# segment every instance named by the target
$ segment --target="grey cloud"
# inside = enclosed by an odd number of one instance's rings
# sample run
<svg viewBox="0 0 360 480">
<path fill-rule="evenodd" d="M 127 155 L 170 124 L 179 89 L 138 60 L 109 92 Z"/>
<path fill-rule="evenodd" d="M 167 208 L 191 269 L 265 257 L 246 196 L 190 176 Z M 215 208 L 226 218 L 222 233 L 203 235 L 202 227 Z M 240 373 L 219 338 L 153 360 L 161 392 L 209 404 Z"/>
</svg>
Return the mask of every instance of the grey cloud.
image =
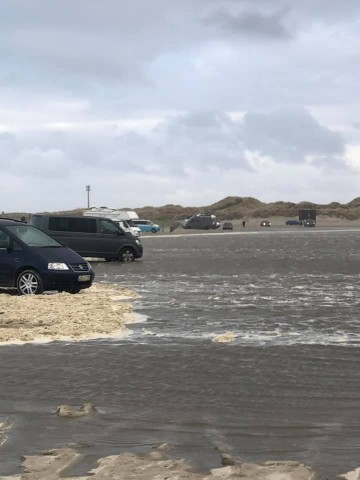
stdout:
<svg viewBox="0 0 360 480">
<path fill-rule="evenodd" d="M 224 0 L 223 3 L 228 8 L 238 8 L 239 4 L 246 8 L 257 8 L 268 12 L 276 9 L 281 11 L 283 9 L 293 13 L 305 26 L 311 22 L 332 23 L 341 23 L 345 20 L 351 20 L 360 14 L 360 5 L 358 0 L 347 0 L 344 2 L 339 2 L 339 0 L 302 0 L 298 2 L 291 0 Z"/>
<path fill-rule="evenodd" d="M 326 156 L 320 156 L 316 158 L 312 162 L 314 166 L 319 167 L 324 171 L 335 170 L 339 170 L 346 171 L 347 169 L 346 162 L 345 164 L 344 160 L 338 157 Z"/>
<path fill-rule="evenodd" d="M 65 178 L 70 175 L 70 163 L 64 151 L 56 149 L 44 150 L 38 147 L 33 147 L 35 148 L 20 151 L 18 155 L 13 159 L 12 166 L 13 171 L 21 173 L 22 176 L 40 178 L 48 178 L 52 179 Z"/>
<path fill-rule="evenodd" d="M 239 135 L 239 127 L 237 123 L 232 121 L 229 116 L 222 112 L 199 112 L 171 117 L 167 119 L 158 127 L 154 131 L 153 141 L 162 148 L 164 159 L 174 157 L 184 166 L 207 169 L 213 166 L 227 168 L 246 169 L 250 168 L 244 155 L 241 139 Z"/>
<path fill-rule="evenodd" d="M 258 151 L 265 155 L 269 155 L 273 157 L 275 161 L 290 163 L 303 162 L 306 156 L 322 156 L 341 155 L 344 150 L 344 140 L 339 133 L 331 130 L 322 125 L 304 109 L 280 109 L 269 114 L 263 113 L 249 113 L 245 115 L 243 125 L 243 133 L 245 146 L 250 150 Z"/>
<path fill-rule="evenodd" d="M 304 163 L 310 161 L 316 166 L 323 168 L 337 168 L 341 166 L 340 157 L 343 151 L 343 140 L 341 136 L 321 125 L 306 110 L 286 109 L 268 113 L 247 113 L 242 121 L 233 121 L 230 116 L 222 112 L 206 111 L 170 116 L 147 134 L 130 131 L 120 134 L 114 134 L 116 128 L 92 132 L 72 130 L 60 133 L 43 132 L 34 137 L 15 139 L 10 136 L 0 137 L 0 143 L 9 147 L 2 149 L 6 154 L 3 159 L 13 172 L 22 172 L 26 175 L 46 177 L 55 177 L 58 171 L 62 176 L 71 168 L 88 172 L 102 169 L 108 176 L 113 172 L 131 172 L 155 174 L 164 177 L 185 177 L 189 169 L 196 171 L 208 171 L 212 169 L 252 171 L 246 155 L 246 150 L 259 152 L 263 155 L 271 156 L 276 163 Z"/>
<path fill-rule="evenodd" d="M 213 14 L 207 18 L 207 23 L 217 26 L 225 33 L 246 36 L 252 38 L 257 38 L 278 40 L 291 39 L 291 34 L 284 24 L 284 14 L 278 12 L 269 14 L 252 11 L 241 12 L 240 14 L 234 14 L 223 10 Z"/>
</svg>

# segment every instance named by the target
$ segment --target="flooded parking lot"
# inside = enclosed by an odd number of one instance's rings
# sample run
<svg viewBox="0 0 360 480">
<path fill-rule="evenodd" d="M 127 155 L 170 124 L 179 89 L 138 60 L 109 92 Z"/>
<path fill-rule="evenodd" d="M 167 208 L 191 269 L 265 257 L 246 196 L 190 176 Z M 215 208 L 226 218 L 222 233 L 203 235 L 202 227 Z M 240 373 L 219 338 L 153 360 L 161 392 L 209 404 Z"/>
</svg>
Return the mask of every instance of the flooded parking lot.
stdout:
<svg viewBox="0 0 360 480">
<path fill-rule="evenodd" d="M 316 468 L 324 478 L 359 466 L 360 434 L 358 414 L 360 396 L 359 329 L 360 230 L 339 231 L 274 231 L 241 235 L 212 235 L 144 238 L 144 259 L 130 264 L 94 263 L 97 282 L 118 283 L 134 290 L 141 295 L 132 305 L 147 320 L 130 326 L 133 334 L 122 339 L 93 340 L 79 343 L 59 342 L 43 345 L 5 346 L 0 348 L 1 371 L 0 382 L 0 417 L 12 417 L 14 426 L 1 452 L 0 474 L 16 473 L 19 456 L 70 443 L 87 444 L 89 464 L 99 456 L 124 451 L 143 452 L 160 443 L 168 442 L 174 445 L 172 455 L 184 457 L 198 470 L 220 465 L 216 447 L 224 448 L 240 459 L 253 462 L 272 460 L 296 460 Z M 99 415 L 71 422 L 60 419 L 54 414 L 57 405 L 64 403 L 80 404 L 91 400 L 99 409 Z M 214 343 L 214 337 L 231 332 L 230 343 Z"/>
</svg>

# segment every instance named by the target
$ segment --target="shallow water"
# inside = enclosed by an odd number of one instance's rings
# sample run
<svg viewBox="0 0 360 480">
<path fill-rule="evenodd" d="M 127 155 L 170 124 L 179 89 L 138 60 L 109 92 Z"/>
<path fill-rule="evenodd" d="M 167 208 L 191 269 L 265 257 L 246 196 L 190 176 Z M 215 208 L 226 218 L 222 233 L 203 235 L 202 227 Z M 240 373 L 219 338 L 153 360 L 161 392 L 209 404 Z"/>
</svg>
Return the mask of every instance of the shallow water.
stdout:
<svg viewBox="0 0 360 480">
<path fill-rule="evenodd" d="M 186 457 L 196 468 L 202 469 L 221 465 L 215 447 L 220 445 L 242 460 L 255 461 L 296 459 L 319 470 L 324 479 L 359 466 L 360 436 L 358 409 L 360 404 L 359 325 L 360 231 L 275 231 L 241 235 L 212 235 L 169 238 L 153 237 L 143 239 L 145 258 L 132 264 L 96 263 L 97 281 L 121 283 L 136 290 L 142 297 L 134 303 L 136 311 L 147 316 L 147 321 L 130 327 L 134 334 L 124 339 L 42 345 L 8 346 L 0 347 L 0 418 L 10 416 L 16 423 L 8 441 L 0 451 L 0 474 L 16 473 L 19 455 L 35 452 L 73 442 L 87 442 L 88 462 L 73 473 L 80 474 L 99 456 L 122 451 L 143 452 L 159 443 L 170 442 L 175 446 L 173 455 Z M 53 413 L 59 403 L 79 404 L 89 400 L 99 407 L 100 415 L 73 420 L 59 418 Z M 227 344 L 212 343 L 213 336 L 233 331 L 235 340 Z"/>
</svg>

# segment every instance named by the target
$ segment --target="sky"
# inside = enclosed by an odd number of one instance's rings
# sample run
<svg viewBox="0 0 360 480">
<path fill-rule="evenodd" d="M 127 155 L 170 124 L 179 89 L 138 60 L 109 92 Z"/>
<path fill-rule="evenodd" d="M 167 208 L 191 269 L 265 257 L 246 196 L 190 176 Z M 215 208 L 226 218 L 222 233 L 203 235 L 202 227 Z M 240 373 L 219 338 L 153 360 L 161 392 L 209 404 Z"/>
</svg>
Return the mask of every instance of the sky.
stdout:
<svg viewBox="0 0 360 480">
<path fill-rule="evenodd" d="M 134 0 L 130 2 L 115 0 L 2 0 L 0 23 L 0 165 L 1 169 L 0 210 L 7 212 L 27 212 L 64 210 L 87 206 L 86 185 L 91 185 L 90 205 L 114 208 L 132 208 L 170 204 L 189 206 L 206 206 L 228 196 L 252 196 L 266 202 L 282 200 L 296 202 L 306 200 L 318 203 L 347 202 L 360 195 L 360 1 L 316 0 Z"/>
</svg>

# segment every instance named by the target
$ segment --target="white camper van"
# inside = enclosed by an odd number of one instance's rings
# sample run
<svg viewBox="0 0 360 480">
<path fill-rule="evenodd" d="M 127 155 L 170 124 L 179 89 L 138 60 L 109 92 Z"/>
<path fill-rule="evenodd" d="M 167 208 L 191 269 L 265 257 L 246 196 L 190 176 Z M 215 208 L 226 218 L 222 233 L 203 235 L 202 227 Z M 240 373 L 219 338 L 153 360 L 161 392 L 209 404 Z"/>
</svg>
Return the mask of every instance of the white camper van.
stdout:
<svg viewBox="0 0 360 480">
<path fill-rule="evenodd" d="M 136 212 L 132 211 L 118 210 L 105 207 L 94 207 L 83 211 L 83 216 L 89 216 L 102 217 L 107 218 L 119 223 L 119 225 L 124 231 L 132 233 L 135 237 L 139 237 L 141 232 L 140 228 L 133 226 L 129 226 L 128 220 L 137 219 L 139 218 Z"/>
</svg>

